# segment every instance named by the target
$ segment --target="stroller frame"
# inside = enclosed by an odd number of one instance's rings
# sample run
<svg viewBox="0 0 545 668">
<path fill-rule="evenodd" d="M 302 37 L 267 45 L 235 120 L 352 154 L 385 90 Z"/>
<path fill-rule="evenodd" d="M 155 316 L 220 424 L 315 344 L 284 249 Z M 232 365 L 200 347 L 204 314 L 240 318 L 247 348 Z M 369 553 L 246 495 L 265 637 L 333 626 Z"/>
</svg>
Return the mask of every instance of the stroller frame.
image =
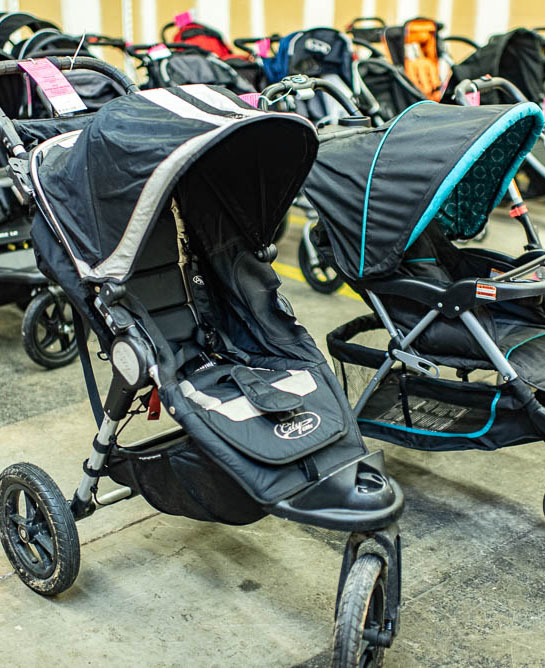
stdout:
<svg viewBox="0 0 545 668">
<path fill-rule="evenodd" d="M 141 487 L 125 485 L 98 498 L 99 477 L 111 474 L 115 455 L 166 448 L 192 436 L 190 430 L 180 426 L 126 446 L 118 446 L 117 439 L 122 420 L 134 416 L 133 403 L 139 397 L 147 410 L 156 387 L 162 390 L 158 348 L 151 333 L 157 329 L 144 308 L 133 299 L 130 311 L 120 302 L 126 295 L 125 285 L 108 280 L 93 285 L 95 327 L 101 339 L 106 331 L 114 341 L 111 345 L 112 381 L 102 410 L 87 348 L 83 319 L 74 309 L 76 334 L 91 404 L 99 429 L 89 457 L 83 464 L 83 476 L 69 504 L 53 480 L 38 467 L 24 463 L 13 465 L 0 474 L 0 537 L 9 559 L 26 586 L 43 595 L 55 595 L 69 588 L 78 574 L 80 555 L 75 522 L 90 516 L 98 509 L 141 494 Z M 403 508 L 403 498 L 398 485 L 386 476 L 382 452 L 367 453 L 356 439 L 358 455 L 338 461 L 341 465 L 317 476 L 301 466 L 300 471 L 312 484 L 298 484 L 282 497 L 274 496 L 268 504 L 257 493 L 243 519 L 222 520 L 234 524 L 251 523 L 267 514 L 316 526 L 350 532 L 343 559 L 337 592 L 334 666 L 358 666 L 362 656 L 381 658 L 385 647 L 389 647 L 399 627 L 401 572 L 401 551 L 397 519 Z M 0 131 L 19 171 L 12 173 L 16 186 L 28 197 L 35 197 L 46 227 L 56 236 L 55 217 L 37 180 L 36 172 L 40 146 L 28 155 L 11 121 L 0 112 Z M 173 195 L 171 208 L 178 236 L 178 267 L 181 271 L 186 304 L 196 322 L 198 310 L 187 259 L 184 255 L 185 230 Z M 35 510 L 33 519 L 39 511 L 44 518 L 37 531 L 33 520 L 13 513 L 15 498 L 19 493 Z M 104 67 L 131 94 L 137 89 L 123 74 L 93 59 L 94 68 Z M 54 62 L 61 70 L 88 66 L 88 59 L 54 58 Z M 363 609 L 364 619 L 355 618 L 353 595 L 370 597 Z M 258 261 L 269 263 L 275 256 L 274 245 L 254 252 Z M 69 147 L 76 139 L 73 133 L 48 140 L 48 148 L 64 141 Z M 360 586 L 359 578 L 369 575 L 369 568 L 375 574 L 371 591 Z M 49 557 L 45 564 L 29 557 L 30 546 Z M 0 66 L 0 73 L 15 74 L 20 72 L 17 62 Z M 180 416 L 176 407 L 167 402 L 167 411 L 174 417 Z M 244 493 L 250 489 L 248 483 L 238 482 Z M 347 425 L 359 436 L 352 419 Z M 357 561 L 367 572 L 352 568 Z M 144 319 L 136 323 L 134 312 Z M 383 593 L 375 599 L 378 586 Z M 345 588 L 348 580 L 356 584 Z M 210 465 L 218 464 L 209 456 Z M 377 624 L 377 614 L 384 620 Z M 281 310 L 288 311 L 285 302 Z M 147 394 L 137 396 L 142 389 Z"/>
<path fill-rule="evenodd" d="M 433 296 L 438 300 L 433 308 L 404 336 L 395 326 L 378 295 L 370 289 L 365 290 L 391 339 L 386 359 L 372 378 L 354 408 L 355 415 L 359 415 L 375 390 L 395 364 L 399 362 L 420 373 L 436 378 L 440 376 L 439 366 L 416 354 L 411 345 L 437 317 L 441 312 L 451 318 L 453 313 L 458 317 L 482 348 L 490 361 L 505 383 L 514 383 L 518 378 L 518 374 L 471 311 L 471 307 L 460 293 L 460 287 L 473 292 L 473 285 L 462 286 L 456 284 L 446 289 L 437 289 Z M 498 277 L 486 281 L 494 283 L 497 291 L 496 301 L 506 301 L 545 294 L 545 280 L 539 281 L 529 289 L 526 284 L 522 286 L 497 286 L 505 282 L 509 282 L 545 264 L 545 252 L 541 252 L 538 257 L 519 267 Z M 430 286 L 426 284 L 416 286 L 415 279 L 409 279 L 405 285 L 405 279 L 396 279 L 397 286 L 402 288 L 395 294 L 401 294 L 429 305 L 431 295 L 416 295 L 415 288 L 422 289 L 423 285 L 427 291 Z M 391 293 L 387 288 L 384 292 Z"/>
</svg>

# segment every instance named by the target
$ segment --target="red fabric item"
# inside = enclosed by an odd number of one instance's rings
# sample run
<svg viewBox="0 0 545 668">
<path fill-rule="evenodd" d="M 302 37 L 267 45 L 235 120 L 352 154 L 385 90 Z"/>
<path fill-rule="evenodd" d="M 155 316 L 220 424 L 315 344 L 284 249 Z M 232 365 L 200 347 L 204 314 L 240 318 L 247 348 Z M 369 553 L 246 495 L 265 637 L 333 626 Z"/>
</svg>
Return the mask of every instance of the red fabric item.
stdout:
<svg viewBox="0 0 545 668">
<path fill-rule="evenodd" d="M 214 53 L 223 59 L 232 55 L 232 51 L 224 42 L 219 33 L 201 24 L 195 23 L 189 23 L 178 30 L 174 37 L 174 42 L 183 42 L 195 45 L 207 51 Z"/>
<path fill-rule="evenodd" d="M 159 395 L 156 387 L 154 387 L 149 401 L 148 410 L 148 420 L 158 420 L 160 417 L 161 409 L 161 405 Z"/>
<path fill-rule="evenodd" d="M 527 204 L 523 204 L 518 206 L 512 207 L 509 213 L 509 215 L 513 218 L 515 218 L 526 213 L 528 213 L 528 209 L 526 205 Z"/>
</svg>

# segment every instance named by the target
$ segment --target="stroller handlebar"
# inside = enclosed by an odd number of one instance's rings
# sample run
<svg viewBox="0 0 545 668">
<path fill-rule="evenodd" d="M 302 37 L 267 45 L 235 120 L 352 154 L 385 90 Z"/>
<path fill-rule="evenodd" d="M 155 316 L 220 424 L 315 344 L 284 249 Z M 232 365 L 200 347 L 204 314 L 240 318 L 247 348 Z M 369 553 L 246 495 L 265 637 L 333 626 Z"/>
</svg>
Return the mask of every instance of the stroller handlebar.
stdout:
<svg viewBox="0 0 545 668">
<path fill-rule="evenodd" d="M 234 39 L 233 44 L 238 48 L 246 52 L 251 55 L 254 55 L 254 51 L 250 47 L 249 45 L 252 45 L 266 39 L 273 43 L 279 42 L 282 38 L 280 34 L 274 33 L 274 34 L 264 37 L 238 38 Z"/>
<path fill-rule="evenodd" d="M 73 70 L 80 69 L 91 70 L 104 75 L 120 85 L 126 93 L 133 93 L 138 91 L 138 88 L 130 78 L 117 68 L 103 61 L 89 57 L 78 57 L 74 58 L 66 56 L 67 57 L 50 57 L 49 60 L 60 70 Z M 19 67 L 19 63 L 24 61 L 11 60 L 0 62 L 0 76 L 9 75 L 23 75 L 24 71 Z"/>
<path fill-rule="evenodd" d="M 148 51 L 155 46 L 163 45 L 168 49 L 172 51 L 180 51 L 189 50 L 202 55 L 210 56 L 211 52 L 195 44 L 184 42 L 161 42 L 163 43 L 144 44 L 133 44 L 125 46 L 125 51 L 132 57 L 136 58 L 143 61 L 149 56 Z"/>
<path fill-rule="evenodd" d="M 493 90 L 500 90 L 506 93 L 517 102 L 527 102 L 528 100 L 518 88 L 512 83 L 506 79 L 499 77 L 484 76 L 475 80 L 466 79 L 462 80 L 455 88 L 454 97 L 457 104 L 464 106 L 469 106 L 469 102 L 466 97 L 467 93 L 488 91 Z"/>
<path fill-rule="evenodd" d="M 266 87 L 263 91 L 260 97 L 259 106 L 261 110 L 268 111 L 270 104 L 279 94 L 286 94 L 295 93 L 301 90 L 307 90 L 315 92 L 320 90 L 329 95 L 339 103 L 351 117 L 361 117 L 361 113 L 357 107 L 335 86 L 327 80 L 319 78 L 313 78 L 300 74 L 285 77 L 279 82 Z"/>
</svg>

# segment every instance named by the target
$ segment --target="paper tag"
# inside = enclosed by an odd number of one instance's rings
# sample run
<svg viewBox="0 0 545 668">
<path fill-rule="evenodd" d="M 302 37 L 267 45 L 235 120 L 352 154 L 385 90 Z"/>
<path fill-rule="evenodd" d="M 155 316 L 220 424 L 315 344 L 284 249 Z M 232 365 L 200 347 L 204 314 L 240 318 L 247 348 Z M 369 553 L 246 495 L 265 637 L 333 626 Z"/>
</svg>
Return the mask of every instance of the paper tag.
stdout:
<svg viewBox="0 0 545 668">
<path fill-rule="evenodd" d="M 63 74 L 53 63 L 46 58 L 42 58 L 31 61 L 20 62 L 18 66 L 27 73 L 41 89 L 56 111 L 60 115 L 82 110 L 87 108 L 83 101 Z"/>
<path fill-rule="evenodd" d="M 495 268 L 491 268 L 490 270 L 489 277 L 493 278 L 497 277 L 501 275 L 506 272 L 497 269 Z"/>
<path fill-rule="evenodd" d="M 466 98 L 469 104 L 469 106 L 480 106 L 480 91 L 473 91 L 475 92 L 466 93 Z"/>
<path fill-rule="evenodd" d="M 171 57 L 171 52 L 165 44 L 161 43 L 153 46 L 148 49 L 147 52 L 151 59 L 155 61 Z"/>
<path fill-rule="evenodd" d="M 258 108 L 258 104 L 260 96 L 260 94 L 258 93 L 245 93 L 247 94 L 242 94 L 238 96 L 239 98 L 248 104 L 253 107 Z"/>
<path fill-rule="evenodd" d="M 476 288 L 476 297 L 482 299 L 492 300 L 496 300 L 496 286 L 481 283 L 477 283 Z"/>
<path fill-rule="evenodd" d="M 176 15 L 174 16 L 174 22 L 177 27 L 182 28 L 187 25 L 193 23 L 194 19 L 193 18 L 193 10 L 189 10 Z"/>
<path fill-rule="evenodd" d="M 266 38 L 255 43 L 257 51 L 257 55 L 263 58 L 268 57 L 270 50 L 270 39 Z"/>
</svg>

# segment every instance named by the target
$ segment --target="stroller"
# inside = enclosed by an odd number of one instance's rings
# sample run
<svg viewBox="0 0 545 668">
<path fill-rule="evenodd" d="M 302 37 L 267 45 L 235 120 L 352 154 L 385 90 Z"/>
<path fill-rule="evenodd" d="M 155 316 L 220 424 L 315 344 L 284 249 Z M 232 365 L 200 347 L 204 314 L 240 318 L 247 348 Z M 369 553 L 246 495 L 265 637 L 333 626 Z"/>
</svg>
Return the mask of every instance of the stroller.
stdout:
<svg viewBox="0 0 545 668">
<path fill-rule="evenodd" d="M 261 90 L 266 84 L 264 77 L 262 66 L 254 56 L 253 52 L 240 43 L 245 40 L 234 40 L 235 45 L 245 53 L 236 53 L 217 30 L 205 25 L 192 21 L 179 27 L 175 21 L 166 24 L 161 31 L 161 38 L 163 43 L 172 42 L 195 46 L 205 52 L 214 54 L 236 71 L 238 75 L 247 80 L 255 90 Z M 175 34 L 169 40 L 169 33 L 173 28 L 177 28 Z"/>
<path fill-rule="evenodd" d="M 519 28 L 508 33 L 493 36 L 486 45 L 479 48 L 462 62 L 452 67 L 452 75 L 442 100 L 448 102 L 453 99 L 455 88 L 463 79 L 475 79 L 484 75 L 503 78 L 515 85 L 525 98 L 541 106 L 545 98 L 545 38 L 536 31 Z M 518 180 L 525 199 L 545 195 L 545 144 L 538 142 L 519 171 Z M 512 97 L 504 91 L 496 89 L 485 93 L 481 99 L 481 104 L 512 103 Z"/>
<path fill-rule="evenodd" d="M 408 447 L 430 451 L 499 448 L 543 439 L 545 431 L 545 376 L 543 362 L 545 281 L 531 278 L 532 272 L 545 262 L 545 250 L 529 250 L 518 258 L 480 248 L 456 248 L 450 239 L 471 238 L 478 233 L 544 126 L 541 110 L 531 102 L 511 106 L 453 107 L 423 101 L 392 122 L 363 136 L 323 145 L 304 190 L 320 214 L 323 227 L 316 233 L 315 243 L 334 258 L 341 272 L 373 311 L 330 332 L 327 343 L 363 434 Z M 359 334 L 385 330 L 390 338 L 385 351 L 352 341 Z M 420 159 L 429 167 L 418 170 Z"/>
<path fill-rule="evenodd" d="M 127 46 L 126 51 L 130 56 L 140 61 L 140 67 L 146 68 L 148 79 L 140 88 L 147 89 L 177 85 L 194 84 L 210 84 L 224 87 L 238 94 L 253 93 L 257 92 L 248 80 L 241 76 L 226 62 L 213 53 L 207 51 L 195 45 L 179 42 L 155 45 L 145 44 L 138 44 Z"/>
<path fill-rule="evenodd" d="M 104 506 L 139 493 L 160 511 L 200 520 L 239 525 L 255 522 L 268 514 L 316 526 L 351 532 L 341 570 L 335 640 L 335 666 L 356 666 L 379 659 L 397 631 L 400 583 L 400 547 L 396 520 L 403 509 L 400 488 L 386 475 L 381 452 L 368 454 L 340 386 L 313 341 L 277 293 L 279 282 L 270 265 L 275 253 L 269 241 L 311 166 L 318 146 L 312 125 L 296 115 L 257 112 L 227 90 L 201 85 L 144 91 L 116 99 L 101 109 L 83 131 L 55 136 L 36 147 L 29 156 L 29 176 L 39 207 L 31 230 L 40 269 L 60 284 L 98 336 L 114 375 L 102 410 L 83 339 L 79 348 L 99 429 L 80 484 L 69 506 L 53 481 L 40 469 L 27 463 L 10 466 L 0 476 L 0 538 L 22 582 L 39 593 L 52 596 L 71 586 L 80 567 L 76 522 Z M 135 401 L 158 413 L 162 403 L 177 428 L 132 446 L 116 439 L 124 420 L 134 412 Z M 11 152 L 19 153 L 21 142 L 8 118 L 0 116 Z M 98 480 L 106 474 L 124 487 L 97 499 Z M 116 79 L 131 93 L 136 89 L 120 72 Z M 115 163 L 119 167 L 104 180 L 103 165 Z M 61 60 L 61 67 L 70 68 L 70 59 Z"/>
</svg>

